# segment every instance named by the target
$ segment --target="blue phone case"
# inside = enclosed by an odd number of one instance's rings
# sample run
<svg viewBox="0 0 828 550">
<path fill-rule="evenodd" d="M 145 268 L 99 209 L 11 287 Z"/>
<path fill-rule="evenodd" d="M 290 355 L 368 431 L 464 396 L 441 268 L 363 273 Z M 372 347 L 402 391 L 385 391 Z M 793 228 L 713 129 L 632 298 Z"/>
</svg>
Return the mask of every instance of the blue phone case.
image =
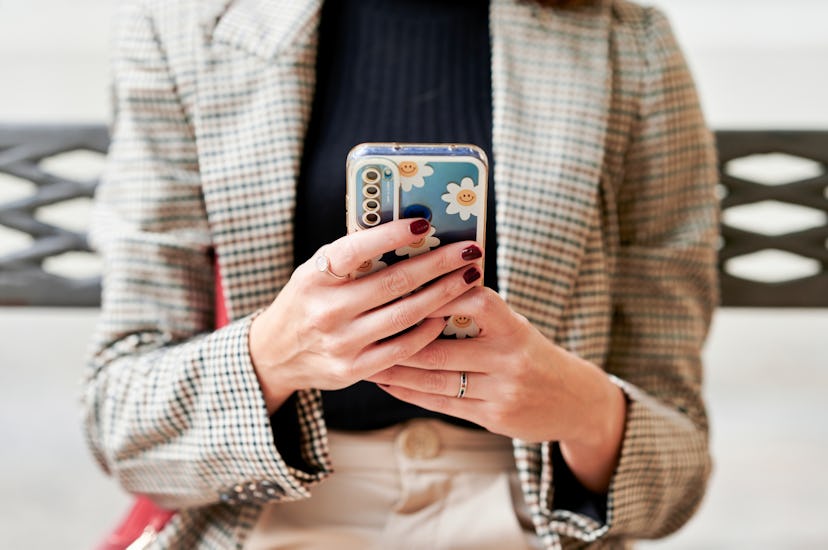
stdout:
<svg viewBox="0 0 828 550">
<path fill-rule="evenodd" d="M 486 207 L 488 164 L 485 153 L 478 146 L 463 144 L 418 144 L 366 143 L 354 147 L 348 155 L 346 169 L 347 174 L 346 215 L 349 233 L 398 219 L 422 217 L 428 219 L 432 226 L 429 232 L 419 241 L 367 261 L 352 275 L 357 278 L 367 275 L 394 263 L 429 251 L 446 244 L 466 240 L 475 240 L 485 247 Z M 479 329 L 469 316 L 456 315 L 449 319 L 444 335 L 460 338 L 477 336 Z"/>
</svg>

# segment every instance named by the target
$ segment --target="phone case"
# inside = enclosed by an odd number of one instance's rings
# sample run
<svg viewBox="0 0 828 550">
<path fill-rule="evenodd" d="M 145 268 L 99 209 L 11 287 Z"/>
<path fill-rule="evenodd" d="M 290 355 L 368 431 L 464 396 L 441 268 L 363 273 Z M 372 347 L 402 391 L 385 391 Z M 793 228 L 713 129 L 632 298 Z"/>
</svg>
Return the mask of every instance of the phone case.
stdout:
<svg viewBox="0 0 828 550">
<path fill-rule="evenodd" d="M 352 148 L 347 159 L 346 221 L 349 233 L 398 219 L 422 217 L 428 219 L 432 226 L 428 234 L 415 243 L 366 261 L 352 276 L 358 279 L 404 259 L 424 253 L 446 244 L 466 240 L 475 240 L 485 247 L 488 162 L 485 153 L 477 146 L 466 144 L 421 144 L 365 143 Z M 464 338 L 477 336 L 479 329 L 474 320 L 466 316 L 457 315 L 450 318 L 443 334 L 448 337 Z"/>
</svg>

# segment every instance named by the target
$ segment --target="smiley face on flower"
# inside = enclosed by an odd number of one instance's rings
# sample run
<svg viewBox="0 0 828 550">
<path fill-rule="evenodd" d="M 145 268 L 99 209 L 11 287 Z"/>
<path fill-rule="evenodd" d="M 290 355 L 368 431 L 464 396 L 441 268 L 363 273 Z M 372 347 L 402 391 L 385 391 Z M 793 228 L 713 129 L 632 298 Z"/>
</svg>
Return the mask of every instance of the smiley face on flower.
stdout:
<svg viewBox="0 0 828 550">
<path fill-rule="evenodd" d="M 413 257 L 427 252 L 433 248 L 439 246 L 440 242 L 439 238 L 435 237 L 436 228 L 432 225 L 427 234 L 415 242 L 403 247 L 396 249 L 395 252 L 398 256 L 406 256 Z"/>
<path fill-rule="evenodd" d="M 387 267 L 387 264 L 381 260 L 382 254 L 376 257 L 365 261 L 357 268 L 353 274 L 353 277 L 357 279 L 375 272 Z"/>
<path fill-rule="evenodd" d="M 454 336 L 459 339 L 470 337 L 475 337 L 479 335 L 480 330 L 479 328 L 471 317 L 463 315 L 455 315 L 450 317 L 443 331 L 443 335 L 450 336 Z"/>
<path fill-rule="evenodd" d="M 424 178 L 433 175 L 434 169 L 427 165 L 420 166 L 416 161 L 401 161 L 398 165 L 400 176 L 400 183 L 402 190 L 408 192 L 414 187 L 423 187 L 425 184 Z"/>
<path fill-rule="evenodd" d="M 475 186 L 473 181 L 470 177 L 466 177 L 461 180 L 460 185 L 452 182 L 447 185 L 447 192 L 441 196 L 442 200 L 448 203 L 446 210 L 446 214 L 459 214 L 460 218 L 464 221 L 468 220 L 471 215 L 478 216 L 482 213 L 482 203 L 480 190 L 480 186 Z"/>
</svg>

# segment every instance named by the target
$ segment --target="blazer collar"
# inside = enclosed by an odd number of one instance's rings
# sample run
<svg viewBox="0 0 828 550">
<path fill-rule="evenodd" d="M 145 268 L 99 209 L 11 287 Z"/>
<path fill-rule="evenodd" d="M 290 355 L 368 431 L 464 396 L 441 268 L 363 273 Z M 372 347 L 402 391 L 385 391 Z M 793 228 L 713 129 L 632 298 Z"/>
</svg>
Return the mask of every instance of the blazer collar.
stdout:
<svg viewBox="0 0 828 550">
<path fill-rule="evenodd" d="M 272 58 L 296 42 L 308 37 L 315 29 L 315 18 L 322 4 L 322 0 L 209 0 L 202 6 L 201 23 L 204 33 L 214 43 L 230 44 L 248 51 L 264 59 Z"/>
</svg>

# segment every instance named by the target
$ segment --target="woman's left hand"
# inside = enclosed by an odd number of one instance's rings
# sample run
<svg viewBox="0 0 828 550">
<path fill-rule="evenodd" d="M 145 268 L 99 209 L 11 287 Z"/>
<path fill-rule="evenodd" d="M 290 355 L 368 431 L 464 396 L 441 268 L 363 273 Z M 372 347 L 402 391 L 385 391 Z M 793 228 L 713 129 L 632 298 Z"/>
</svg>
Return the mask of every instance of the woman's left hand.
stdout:
<svg viewBox="0 0 828 550">
<path fill-rule="evenodd" d="M 516 313 L 491 289 L 478 286 L 433 313 L 432 317 L 471 316 L 482 329 L 476 338 L 436 340 L 401 364 L 378 373 L 369 379 L 397 398 L 426 409 L 465 419 L 480 425 L 492 432 L 530 442 L 559 441 L 563 455 L 572 471 L 588 489 L 605 492 L 616 464 L 625 422 L 626 402 L 622 392 L 600 368 L 568 352 L 547 339 L 524 317 Z M 462 372 L 467 374 L 467 388 L 463 398 L 457 398 Z"/>
</svg>

